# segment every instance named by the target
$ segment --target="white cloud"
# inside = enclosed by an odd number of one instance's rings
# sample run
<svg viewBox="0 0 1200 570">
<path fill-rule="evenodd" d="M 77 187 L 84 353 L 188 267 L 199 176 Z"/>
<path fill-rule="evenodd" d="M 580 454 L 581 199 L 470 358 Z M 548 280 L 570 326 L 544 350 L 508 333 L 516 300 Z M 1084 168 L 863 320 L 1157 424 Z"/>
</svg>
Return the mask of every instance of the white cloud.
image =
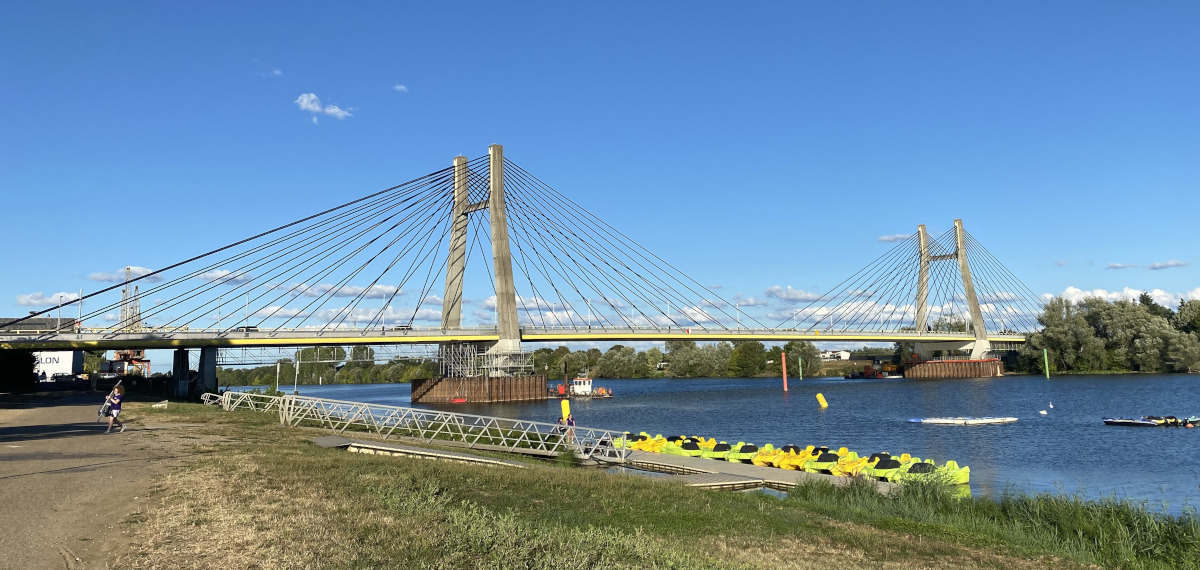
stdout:
<svg viewBox="0 0 1200 570">
<path fill-rule="evenodd" d="M 1177 260 L 1171 260 L 1164 262 L 1158 262 L 1147 266 L 1152 270 L 1158 270 L 1171 268 L 1189 266 L 1188 262 Z"/>
<path fill-rule="evenodd" d="M 18 304 L 24 306 L 43 307 L 56 306 L 63 303 L 68 303 L 79 298 L 79 294 L 75 292 L 60 292 L 45 296 L 41 291 L 25 295 L 18 295 L 16 298 Z"/>
<path fill-rule="evenodd" d="M 229 270 L 214 270 L 209 272 L 201 273 L 198 277 L 204 280 L 212 282 L 219 282 L 223 284 L 239 284 L 247 282 L 253 279 L 251 274 L 244 272 L 239 272 L 235 273 Z"/>
<path fill-rule="evenodd" d="M 878 237 L 876 241 L 882 242 L 886 242 L 890 243 L 902 241 L 911 237 L 912 237 L 912 234 L 893 234 L 891 235 L 886 235 Z"/>
<path fill-rule="evenodd" d="M 794 302 L 813 301 L 820 298 L 819 294 L 807 292 L 802 290 L 794 289 L 789 285 L 785 289 L 779 286 L 771 286 L 765 292 L 765 296 L 789 302 Z"/>
<path fill-rule="evenodd" d="M 405 85 L 401 84 L 396 84 L 391 88 L 394 90 L 401 93 L 406 93 L 410 90 Z"/>
<path fill-rule="evenodd" d="M 343 109 L 336 105 L 328 105 L 322 106 L 319 97 L 313 93 L 303 93 L 294 102 L 301 110 L 317 114 L 323 114 L 335 117 L 340 120 L 353 116 L 349 109 Z M 314 123 L 316 122 L 314 116 Z"/>
<path fill-rule="evenodd" d="M 273 68 L 271 72 L 272 76 L 282 76 L 283 74 L 282 70 L 278 68 Z"/>
<path fill-rule="evenodd" d="M 1095 289 L 1088 292 L 1069 285 L 1059 296 L 1070 301 L 1077 302 L 1087 298 L 1100 298 L 1112 302 L 1122 300 L 1133 301 L 1139 299 L 1144 290 L 1126 287 L 1119 291 L 1109 291 L 1102 289 Z M 1153 289 L 1147 292 L 1156 303 L 1169 307 L 1175 306 L 1184 295 L 1170 293 L 1160 289 Z M 1194 294 L 1200 295 L 1200 287 L 1187 294 Z"/>
<path fill-rule="evenodd" d="M 89 279 L 94 281 L 119 283 L 125 281 L 125 268 L 112 272 L 97 272 L 89 274 Z M 144 276 L 154 271 L 148 268 L 137 266 L 128 266 L 131 279 Z M 162 280 L 162 276 L 155 275 L 142 280 L 148 282 L 158 282 Z"/>
<path fill-rule="evenodd" d="M 1110 263 L 1107 265 L 1107 269 L 1121 269 L 1134 268 L 1138 267 L 1137 264 Z"/>
<path fill-rule="evenodd" d="M 752 296 L 750 297 L 743 297 L 740 295 L 735 296 L 735 302 L 738 306 L 743 307 L 764 306 L 769 303 L 764 299 L 757 299 Z"/>
<path fill-rule="evenodd" d="M 403 293 L 396 286 L 375 284 L 368 287 L 356 286 L 344 286 L 337 291 L 333 296 L 340 297 L 355 297 L 361 295 L 365 298 L 372 298 L 379 299 L 388 298 L 394 295 L 399 295 Z"/>
<path fill-rule="evenodd" d="M 102 316 L 102 320 L 109 322 L 116 322 L 119 318 L 117 313 L 108 313 Z"/>
<path fill-rule="evenodd" d="M 713 284 L 715 285 L 710 285 L 708 288 L 712 290 L 718 290 L 723 288 L 725 286 L 718 284 Z"/>
<path fill-rule="evenodd" d="M 1200 286 L 1184 294 L 1185 297 L 1189 300 L 1200 300 Z"/>
</svg>

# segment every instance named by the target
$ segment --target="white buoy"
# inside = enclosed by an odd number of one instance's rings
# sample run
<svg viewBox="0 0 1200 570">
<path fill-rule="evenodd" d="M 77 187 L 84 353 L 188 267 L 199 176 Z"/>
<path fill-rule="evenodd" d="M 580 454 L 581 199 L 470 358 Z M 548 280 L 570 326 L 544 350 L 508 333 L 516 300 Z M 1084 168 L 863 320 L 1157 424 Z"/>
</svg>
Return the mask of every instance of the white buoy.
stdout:
<svg viewBox="0 0 1200 570">
<path fill-rule="evenodd" d="M 1040 412 L 1039 410 L 1039 414 L 1043 415 L 1047 415 L 1049 413 L 1045 410 L 1041 410 Z"/>
<path fill-rule="evenodd" d="M 1054 407 L 1051 401 L 1049 404 L 1049 408 L 1053 409 Z"/>
</svg>

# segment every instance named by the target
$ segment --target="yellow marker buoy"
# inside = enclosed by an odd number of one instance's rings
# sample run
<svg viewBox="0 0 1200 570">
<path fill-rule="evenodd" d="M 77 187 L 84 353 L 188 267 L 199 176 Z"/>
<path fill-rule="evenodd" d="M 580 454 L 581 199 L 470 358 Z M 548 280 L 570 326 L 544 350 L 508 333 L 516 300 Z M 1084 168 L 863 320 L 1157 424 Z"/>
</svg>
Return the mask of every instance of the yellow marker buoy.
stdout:
<svg viewBox="0 0 1200 570">
<path fill-rule="evenodd" d="M 829 406 L 828 405 L 826 400 L 822 393 L 817 393 L 816 398 L 821 408 L 825 408 Z"/>
<path fill-rule="evenodd" d="M 569 399 L 564 398 L 561 401 L 562 418 L 564 423 L 564 425 L 570 413 L 570 406 Z"/>
</svg>

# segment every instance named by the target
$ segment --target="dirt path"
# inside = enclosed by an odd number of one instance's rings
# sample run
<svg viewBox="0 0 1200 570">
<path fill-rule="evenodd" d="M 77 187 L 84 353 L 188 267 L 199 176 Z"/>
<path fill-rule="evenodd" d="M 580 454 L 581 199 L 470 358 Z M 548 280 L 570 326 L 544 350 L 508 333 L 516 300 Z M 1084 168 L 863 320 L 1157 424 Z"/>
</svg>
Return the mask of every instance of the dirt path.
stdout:
<svg viewBox="0 0 1200 570">
<path fill-rule="evenodd" d="M 8 521 L 0 535 L 0 567 L 33 569 L 54 568 L 108 568 L 115 554 L 129 547 L 123 523 L 149 507 L 148 495 L 158 477 L 181 456 L 176 438 L 163 436 L 187 430 L 182 426 L 150 426 L 138 421 L 137 413 L 129 413 L 129 426 L 124 433 L 105 434 L 106 423 L 95 421 L 103 395 L 77 393 L 11 401 L 0 400 L 0 500 Z"/>
</svg>

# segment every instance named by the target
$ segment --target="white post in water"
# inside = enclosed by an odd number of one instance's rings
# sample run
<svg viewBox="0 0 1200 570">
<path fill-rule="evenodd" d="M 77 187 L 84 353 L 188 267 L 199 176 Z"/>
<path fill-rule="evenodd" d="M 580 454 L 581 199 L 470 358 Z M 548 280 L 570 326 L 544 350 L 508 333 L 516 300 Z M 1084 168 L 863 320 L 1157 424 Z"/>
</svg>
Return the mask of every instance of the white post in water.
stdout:
<svg viewBox="0 0 1200 570">
<path fill-rule="evenodd" d="M 295 368 L 294 384 L 293 395 L 298 395 L 298 378 L 300 371 L 300 365 L 302 361 L 302 348 L 297 354 L 297 362 Z"/>
</svg>

